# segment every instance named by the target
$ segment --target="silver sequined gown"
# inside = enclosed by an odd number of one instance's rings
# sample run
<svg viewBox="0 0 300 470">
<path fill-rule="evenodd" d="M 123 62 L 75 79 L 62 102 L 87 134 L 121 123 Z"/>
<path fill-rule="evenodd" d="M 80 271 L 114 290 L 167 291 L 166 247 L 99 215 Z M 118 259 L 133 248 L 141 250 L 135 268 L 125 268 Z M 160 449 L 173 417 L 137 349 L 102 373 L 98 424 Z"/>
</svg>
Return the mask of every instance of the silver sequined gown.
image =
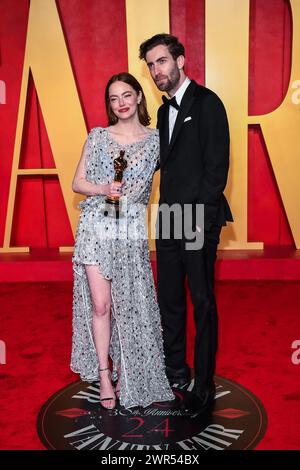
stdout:
<svg viewBox="0 0 300 470">
<path fill-rule="evenodd" d="M 170 400 L 174 398 L 165 374 L 160 314 L 157 304 L 149 256 L 147 236 L 145 232 L 144 211 L 148 203 L 151 190 L 152 180 L 159 154 L 159 140 L 158 131 L 154 130 L 143 140 L 132 144 L 122 145 L 115 141 L 106 128 L 94 128 L 89 134 L 85 148 L 86 180 L 95 183 L 110 183 L 114 176 L 113 159 L 119 155 L 121 150 L 125 150 L 125 155 L 128 165 L 124 173 L 125 184 L 121 193 L 126 196 L 128 217 L 124 220 L 104 216 L 104 196 L 93 196 L 80 203 L 81 213 L 77 230 L 73 261 L 74 280 L 73 303 L 73 333 L 71 367 L 73 371 L 80 374 L 82 380 L 91 382 L 99 380 L 99 366 L 93 338 L 91 298 L 84 265 L 97 265 L 103 277 L 111 281 L 112 311 L 110 353 L 113 363 L 113 379 L 117 378 L 117 367 L 121 366 L 121 381 L 120 404 L 127 408 L 135 406 L 147 406 L 153 402 Z"/>
</svg>

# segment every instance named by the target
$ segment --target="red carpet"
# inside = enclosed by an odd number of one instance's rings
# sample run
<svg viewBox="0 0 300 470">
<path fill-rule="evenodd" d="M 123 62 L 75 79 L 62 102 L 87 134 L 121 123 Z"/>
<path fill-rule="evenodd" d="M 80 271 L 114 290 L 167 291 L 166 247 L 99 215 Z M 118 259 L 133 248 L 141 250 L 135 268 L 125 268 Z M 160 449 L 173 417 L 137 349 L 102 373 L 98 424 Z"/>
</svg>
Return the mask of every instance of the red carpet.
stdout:
<svg viewBox="0 0 300 470">
<path fill-rule="evenodd" d="M 264 404 L 268 418 L 267 433 L 256 449 L 299 449 L 300 435 L 300 367 L 291 363 L 291 344 L 296 339 L 300 339 L 300 281 L 226 281 L 217 283 L 217 293 L 220 322 L 220 337 L 217 367 L 217 374 L 236 381 L 254 393 Z M 69 371 L 72 287 L 71 282 L 54 282 L 50 283 L 30 283 L 0 284 L 1 312 L 0 340 L 6 341 L 7 365 L 0 365 L 0 449 L 43 449 L 36 432 L 36 418 L 43 403 L 57 390 L 78 378 Z M 190 341 L 188 358 L 192 358 Z M 194 330 L 190 327 L 191 339 Z"/>
</svg>

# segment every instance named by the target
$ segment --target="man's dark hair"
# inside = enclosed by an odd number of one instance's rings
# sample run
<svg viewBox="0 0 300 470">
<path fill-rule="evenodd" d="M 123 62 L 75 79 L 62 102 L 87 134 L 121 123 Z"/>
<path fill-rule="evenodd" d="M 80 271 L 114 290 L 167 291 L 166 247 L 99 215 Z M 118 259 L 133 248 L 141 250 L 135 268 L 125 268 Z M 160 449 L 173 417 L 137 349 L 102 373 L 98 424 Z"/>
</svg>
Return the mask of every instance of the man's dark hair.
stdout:
<svg viewBox="0 0 300 470">
<path fill-rule="evenodd" d="M 166 33 L 161 33 L 163 34 L 158 34 L 145 41 L 140 45 L 139 52 L 139 58 L 146 60 L 146 55 L 148 51 L 159 45 L 164 45 L 168 47 L 168 49 L 174 60 L 176 60 L 180 55 L 185 56 L 185 50 L 183 45 L 179 41 L 177 37 Z"/>
</svg>

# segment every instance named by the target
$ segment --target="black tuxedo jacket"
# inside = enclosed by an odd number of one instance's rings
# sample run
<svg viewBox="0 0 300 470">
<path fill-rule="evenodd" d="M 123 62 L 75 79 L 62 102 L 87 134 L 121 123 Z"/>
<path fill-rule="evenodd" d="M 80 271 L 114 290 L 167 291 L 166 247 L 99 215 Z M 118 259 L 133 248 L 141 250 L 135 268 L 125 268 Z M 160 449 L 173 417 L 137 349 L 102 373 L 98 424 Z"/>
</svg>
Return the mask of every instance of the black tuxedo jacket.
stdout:
<svg viewBox="0 0 300 470">
<path fill-rule="evenodd" d="M 225 226 L 227 221 L 233 220 L 229 206 L 223 192 L 226 185 L 229 163 L 229 136 L 228 123 L 225 109 L 220 99 L 215 93 L 192 80 L 185 92 L 181 102 L 171 140 L 169 144 L 169 128 L 168 124 L 169 106 L 164 104 L 159 108 L 157 126 L 160 132 L 160 167 L 161 171 L 160 190 L 160 204 L 165 203 L 171 205 L 175 203 L 184 204 L 204 203 L 205 230 L 209 230 L 212 225 Z"/>
</svg>

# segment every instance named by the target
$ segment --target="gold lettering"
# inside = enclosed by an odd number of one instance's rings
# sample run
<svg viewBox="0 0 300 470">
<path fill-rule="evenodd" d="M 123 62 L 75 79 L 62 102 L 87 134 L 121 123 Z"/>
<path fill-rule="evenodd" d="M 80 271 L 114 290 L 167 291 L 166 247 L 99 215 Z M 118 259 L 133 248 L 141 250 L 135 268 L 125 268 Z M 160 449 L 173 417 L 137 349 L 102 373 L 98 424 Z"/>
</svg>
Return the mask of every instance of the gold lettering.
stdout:
<svg viewBox="0 0 300 470">
<path fill-rule="evenodd" d="M 247 119 L 248 113 L 248 58 L 249 36 L 249 1 L 245 0 L 238 2 L 234 0 L 210 0 L 206 5 L 205 29 L 206 33 L 205 41 L 206 47 L 206 85 L 217 93 L 223 101 L 227 111 L 229 121 L 231 138 L 230 167 L 226 194 L 235 219 L 234 224 L 229 224 L 222 232 L 221 248 L 240 249 L 244 248 L 251 249 L 263 249 L 263 243 L 247 243 L 247 197 L 248 187 L 247 180 L 248 154 L 247 131 L 248 123 Z"/>
<path fill-rule="evenodd" d="M 228 185 L 226 193 L 236 221 L 224 229 L 221 248 L 245 248 L 252 249 L 263 248 L 263 243 L 248 243 L 247 238 L 247 196 L 248 192 L 247 181 L 247 132 L 248 124 L 260 124 L 269 154 L 273 170 L 290 226 L 297 248 L 300 248 L 300 222 L 298 204 L 300 193 L 298 181 L 300 168 L 298 142 L 300 118 L 299 109 L 299 84 L 300 72 L 299 68 L 300 38 L 299 26 L 300 16 L 300 0 L 291 0 L 293 20 L 293 39 L 291 80 L 287 95 L 278 109 L 264 116 L 248 116 L 248 76 L 249 24 L 249 0 L 238 2 L 234 0 L 210 0 L 206 5 L 206 85 L 218 93 L 224 102 L 228 113 L 231 135 L 231 161 Z"/>
<path fill-rule="evenodd" d="M 210 0 L 206 5 L 206 85 L 218 93 L 224 103 L 228 113 L 231 136 L 231 165 L 226 193 L 235 218 L 235 223 L 228 225 L 223 232 L 221 247 L 231 249 L 263 249 L 263 243 L 249 243 L 247 239 L 247 178 L 247 132 L 248 124 L 259 124 L 262 130 L 277 183 L 296 246 L 300 248 L 300 222 L 298 204 L 300 193 L 298 182 L 300 164 L 298 154 L 298 138 L 300 119 L 299 109 L 300 97 L 300 65 L 299 61 L 300 47 L 300 0 L 290 0 L 293 20 L 292 68 L 288 92 L 283 102 L 274 112 L 261 116 L 248 116 L 248 57 L 249 35 L 249 0 L 238 2 L 234 0 Z M 75 234 L 78 214 L 76 207 L 78 200 L 72 193 L 71 182 L 86 135 L 86 129 L 62 29 L 54 0 L 31 0 L 16 134 L 6 222 L 3 252 L 29 250 L 25 247 L 10 247 L 10 242 L 17 178 L 23 174 L 58 174 L 72 229 Z M 139 0 L 126 0 L 126 9 L 129 71 L 141 82 L 147 96 L 153 127 L 156 123 L 156 111 L 160 103 L 160 96 L 150 78 L 145 65 L 138 58 L 138 47 L 142 41 L 156 33 L 169 31 L 169 0 Z M 21 170 L 19 165 L 29 73 L 31 69 L 57 169 L 43 169 Z M 158 199 L 159 175 L 156 175 L 150 202 L 155 203 Z M 155 248 L 152 239 L 149 248 Z"/>
<path fill-rule="evenodd" d="M 15 142 L 4 240 L 4 244 L 0 252 L 19 251 L 28 251 L 29 247 L 11 247 L 10 242 L 17 182 L 18 176 L 24 174 L 36 174 L 43 175 L 54 174 L 58 175 L 62 191 L 73 232 L 75 233 L 78 213 L 76 209 L 78 198 L 74 197 L 71 187 L 72 178 L 87 134 L 76 86 L 60 21 L 56 6 L 55 0 L 31 0 L 30 5 L 26 45 L 19 107 Z M 37 92 L 54 159 L 56 166 L 56 170 L 46 169 L 19 170 L 19 165 L 29 74 L 29 69 L 31 71 Z"/>
<path fill-rule="evenodd" d="M 263 135 L 269 155 L 272 167 L 292 234 L 297 248 L 300 249 L 300 221 L 299 212 L 300 190 L 299 180 L 300 170 L 299 147 L 300 113 L 299 103 L 300 67 L 300 0 L 290 0 L 293 24 L 292 59 L 290 81 L 287 94 L 279 107 L 274 111 L 262 116 L 250 116 L 248 122 L 252 124 L 260 124 Z"/>
</svg>

